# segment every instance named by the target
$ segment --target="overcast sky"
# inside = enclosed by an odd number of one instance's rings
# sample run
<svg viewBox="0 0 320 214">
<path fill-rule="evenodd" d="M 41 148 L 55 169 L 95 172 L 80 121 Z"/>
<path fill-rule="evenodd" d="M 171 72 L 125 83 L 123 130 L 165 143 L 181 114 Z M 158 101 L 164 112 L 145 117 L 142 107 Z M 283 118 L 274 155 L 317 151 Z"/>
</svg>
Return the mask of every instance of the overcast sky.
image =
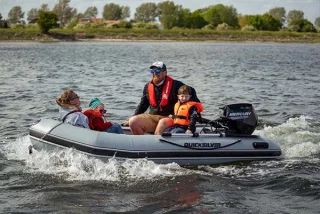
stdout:
<svg viewBox="0 0 320 214">
<path fill-rule="evenodd" d="M 221 3 L 225 5 L 231 5 L 237 9 L 238 13 L 245 14 L 262 14 L 266 12 L 270 9 L 276 7 L 284 7 L 288 13 L 289 11 L 294 9 L 303 11 L 306 18 L 314 24 L 316 17 L 320 17 L 320 0 L 173 0 L 174 3 L 181 5 L 185 8 L 189 8 L 191 11 L 211 5 L 215 5 Z M 132 19 L 136 8 L 143 3 L 152 2 L 158 3 L 162 1 L 160 0 L 110 0 L 70 0 L 70 6 L 76 8 L 80 12 L 84 12 L 88 7 L 92 6 L 96 6 L 98 9 L 98 17 L 102 17 L 102 12 L 104 5 L 110 3 L 114 3 L 118 4 L 122 6 L 129 6 L 131 11 Z M 15 6 L 21 6 L 23 12 L 25 12 L 25 20 L 28 11 L 32 8 L 39 8 L 41 4 L 48 4 L 51 10 L 55 4 L 58 3 L 58 0 L 0 0 L 0 12 L 5 20 L 6 19 L 11 8 Z"/>
</svg>

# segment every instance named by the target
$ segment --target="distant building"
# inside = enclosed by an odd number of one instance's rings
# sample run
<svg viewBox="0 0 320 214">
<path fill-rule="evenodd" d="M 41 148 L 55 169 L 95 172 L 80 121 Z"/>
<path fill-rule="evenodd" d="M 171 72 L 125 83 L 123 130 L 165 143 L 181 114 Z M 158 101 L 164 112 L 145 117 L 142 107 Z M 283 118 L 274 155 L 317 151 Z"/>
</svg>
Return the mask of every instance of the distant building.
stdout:
<svg viewBox="0 0 320 214">
<path fill-rule="evenodd" d="M 78 22 L 79 24 L 82 23 L 101 23 L 105 20 L 102 18 L 79 18 Z"/>
<path fill-rule="evenodd" d="M 107 24 L 118 24 L 118 23 L 122 21 L 120 20 L 105 20 L 102 18 L 79 18 L 78 22 L 79 24 L 82 23 L 103 23 L 103 22 Z"/>
<path fill-rule="evenodd" d="M 105 22 L 108 24 L 116 24 L 120 23 L 121 20 L 106 20 Z"/>
</svg>

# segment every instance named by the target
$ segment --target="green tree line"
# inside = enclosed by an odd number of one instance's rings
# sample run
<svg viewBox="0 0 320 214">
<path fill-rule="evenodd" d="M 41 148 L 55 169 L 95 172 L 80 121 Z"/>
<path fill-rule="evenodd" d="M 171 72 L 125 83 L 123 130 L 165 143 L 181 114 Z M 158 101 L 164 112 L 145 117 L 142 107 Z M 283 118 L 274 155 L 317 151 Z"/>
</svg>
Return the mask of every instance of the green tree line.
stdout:
<svg viewBox="0 0 320 214">
<path fill-rule="evenodd" d="M 177 28 L 198 29 L 206 28 L 207 29 L 239 29 L 256 30 L 277 31 L 286 28 L 291 31 L 306 32 L 317 32 L 316 28 L 320 28 L 320 17 L 317 17 L 314 24 L 304 18 L 304 11 L 296 10 L 291 10 L 287 13 L 284 7 L 274 7 L 264 14 L 250 15 L 239 14 L 236 9 L 231 5 L 227 6 L 222 4 L 213 5 L 193 11 L 180 5 L 176 4 L 172 1 L 163 1 L 157 4 L 152 2 L 143 3 L 137 7 L 134 16 L 134 22 L 141 23 L 160 22 L 162 28 L 167 29 Z M 47 4 L 43 4 L 38 8 L 32 8 L 27 14 L 26 18 L 28 22 L 41 18 L 51 22 L 57 18 L 52 15 L 45 14 L 49 12 L 56 14 L 59 23 L 61 27 L 67 26 L 70 28 L 77 26 L 79 18 L 96 18 L 100 8 L 102 16 L 105 20 L 122 20 L 124 23 L 130 16 L 130 7 L 124 6 L 114 3 L 105 4 L 103 8 L 92 7 L 88 7 L 84 13 L 78 13 L 76 8 L 72 8 L 70 5 L 71 0 L 59 0 L 50 11 Z M 23 21 L 25 14 L 20 6 L 15 6 L 9 11 L 7 20 L 3 20 L 0 12 L 0 27 L 5 27 L 3 23 L 7 22 L 7 26 L 19 23 L 25 23 Z M 130 23 L 122 25 L 130 29 Z"/>
</svg>

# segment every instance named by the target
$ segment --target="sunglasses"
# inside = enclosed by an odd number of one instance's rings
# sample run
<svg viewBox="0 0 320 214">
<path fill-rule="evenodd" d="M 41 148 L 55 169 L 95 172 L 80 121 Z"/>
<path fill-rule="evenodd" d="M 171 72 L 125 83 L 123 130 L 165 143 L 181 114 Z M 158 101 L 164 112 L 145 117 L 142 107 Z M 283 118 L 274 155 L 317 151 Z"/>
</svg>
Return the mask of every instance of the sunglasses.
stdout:
<svg viewBox="0 0 320 214">
<path fill-rule="evenodd" d="M 72 100 L 76 99 L 81 98 L 77 95 L 71 98 L 69 99 Z"/>
<path fill-rule="evenodd" d="M 162 69 L 158 69 L 154 70 L 156 69 L 152 69 L 150 70 L 151 74 L 156 73 L 156 74 L 160 74 L 161 70 Z"/>
<path fill-rule="evenodd" d="M 107 111 L 103 109 L 102 109 L 98 111 L 102 114 L 105 114 Z"/>
</svg>

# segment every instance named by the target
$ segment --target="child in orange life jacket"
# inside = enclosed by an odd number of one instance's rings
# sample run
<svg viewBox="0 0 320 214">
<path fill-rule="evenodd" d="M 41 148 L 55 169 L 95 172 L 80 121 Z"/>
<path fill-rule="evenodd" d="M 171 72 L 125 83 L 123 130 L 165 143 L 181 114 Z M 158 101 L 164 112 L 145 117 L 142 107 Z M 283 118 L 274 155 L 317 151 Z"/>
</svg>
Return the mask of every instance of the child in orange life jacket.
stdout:
<svg viewBox="0 0 320 214">
<path fill-rule="evenodd" d="M 104 104 L 97 98 L 93 98 L 89 104 L 90 109 L 87 110 L 83 112 L 88 118 L 89 122 L 89 125 L 90 129 L 98 131 L 105 131 L 109 133 L 111 133 L 124 134 L 122 129 L 120 125 L 116 123 L 107 122 L 103 115 L 107 112 L 104 108 Z"/>
<path fill-rule="evenodd" d="M 199 113 L 203 111 L 203 107 L 201 103 L 192 101 L 189 101 L 191 96 L 191 89 L 186 85 L 184 85 L 179 88 L 178 93 L 178 102 L 175 104 L 174 109 L 174 115 L 170 115 L 173 120 L 174 126 L 167 129 L 166 132 L 177 133 L 185 133 L 190 134 L 195 132 L 196 128 L 195 126 L 197 121 L 198 121 Z"/>
</svg>

